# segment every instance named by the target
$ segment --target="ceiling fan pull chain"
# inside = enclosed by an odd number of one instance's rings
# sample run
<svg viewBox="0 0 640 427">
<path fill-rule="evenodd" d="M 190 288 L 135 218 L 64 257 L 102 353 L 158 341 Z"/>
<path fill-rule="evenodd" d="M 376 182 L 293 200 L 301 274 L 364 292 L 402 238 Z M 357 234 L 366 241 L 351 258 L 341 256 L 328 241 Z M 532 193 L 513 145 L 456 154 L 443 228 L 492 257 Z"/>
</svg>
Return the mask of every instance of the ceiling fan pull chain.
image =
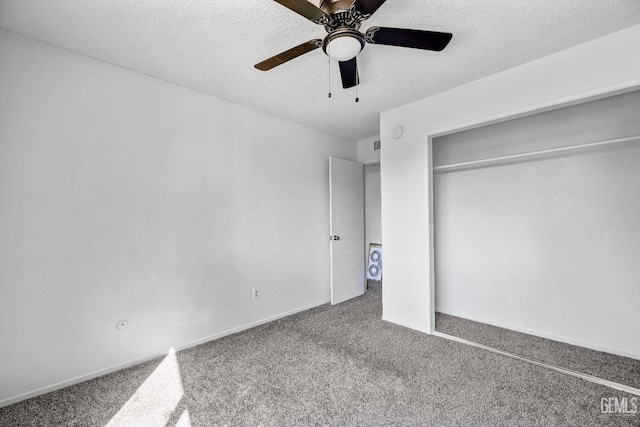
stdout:
<svg viewBox="0 0 640 427">
<path fill-rule="evenodd" d="M 329 87 L 328 98 L 331 98 L 332 94 L 331 93 L 331 57 L 328 55 L 327 54 L 328 58 L 328 81 Z"/>
<path fill-rule="evenodd" d="M 355 85 L 356 93 L 355 103 L 359 102 L 358 92 L 359 80 L 359 76 L 358 67 L 355 67 L 355 75 L 356 87 Z"/>
</svg>

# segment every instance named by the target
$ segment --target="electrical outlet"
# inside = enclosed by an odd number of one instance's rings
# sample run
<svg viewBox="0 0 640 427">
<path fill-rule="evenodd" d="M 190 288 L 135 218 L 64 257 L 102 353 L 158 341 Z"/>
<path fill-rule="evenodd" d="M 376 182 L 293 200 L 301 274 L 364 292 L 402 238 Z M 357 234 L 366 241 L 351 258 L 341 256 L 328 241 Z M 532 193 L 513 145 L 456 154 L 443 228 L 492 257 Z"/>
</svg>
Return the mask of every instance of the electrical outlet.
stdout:
<svg viewBox="0 0 640 427">
<path fill-rule="evenodd" d="M 260 288 L 258 287 L 256 287 L 252 289 L 252 299 L 254 300 L 259 298 L 260 296 Z"/>
</svg>

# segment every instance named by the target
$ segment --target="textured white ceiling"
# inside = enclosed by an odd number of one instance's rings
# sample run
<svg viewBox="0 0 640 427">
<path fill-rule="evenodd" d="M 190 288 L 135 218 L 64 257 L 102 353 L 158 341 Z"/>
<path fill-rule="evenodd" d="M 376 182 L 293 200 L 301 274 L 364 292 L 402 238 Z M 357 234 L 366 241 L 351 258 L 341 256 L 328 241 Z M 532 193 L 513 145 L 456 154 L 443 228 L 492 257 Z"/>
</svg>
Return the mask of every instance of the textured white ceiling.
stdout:
<svg viewBox="0 0 640 427">
<path fill-rule="evenodd" d="M 360 71 L 359 103 L 354 103 L 355 89 L 342 90 L 337 63 L 332 64 L 331 75 L 332 98 L 327 98 L 329 74 L 328 58 L 319 49 L 267 72 L 255 70 L 254 64 L 310 39 L 321 38 L 326 34 L 323 27 L 315 25 L 271 0 L 82 0 L 0 0 L 0 27 L 202 92 L 258 109 L 344 137 L 357 139 L 378 134 L 379 113 L 465 83 L 640 23 L 640 0 L 388 0 L 371 19 L 363 23 L 362 31 L 374 25 L 452 32 L 454 36 L 448 47 L 441 53 L 386 46 L 367 45 L 358 58 Z"/>
</svg>

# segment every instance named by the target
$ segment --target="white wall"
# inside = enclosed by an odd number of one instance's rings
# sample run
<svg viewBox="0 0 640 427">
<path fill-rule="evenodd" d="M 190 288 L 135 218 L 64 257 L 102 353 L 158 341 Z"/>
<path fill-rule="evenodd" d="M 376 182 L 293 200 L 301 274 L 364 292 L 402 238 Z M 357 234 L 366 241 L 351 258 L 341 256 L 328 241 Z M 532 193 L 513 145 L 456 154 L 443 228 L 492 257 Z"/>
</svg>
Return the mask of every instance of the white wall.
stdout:
<svg viewBox="0 0 640 427">
<path fill-rule="evenodd" d="M 434 176 L 435 295 L 437 311 L 597 349 L 640 359 L 640 334 L 612 333 L 612 327 L 640 324 L 639 300 L 640 254 L 640 197 L 640 101 L 640 91 L 629 93 L 433 139 L 433 166 L 635 136 L 635 140 L 610 145 L 551 154 L 536 158 L 436 172 Z"/>
<path fill-rule="evenodd" d="M 380 163 L 380 154 L 381 150 L 374 150 L 374 142 L 380 140 L 380 136 L 375 136 L 363 139 L 357 141 L 357 161 L 366 165 L 371 164 L 375 164 Z"/>
<path fill-rule="evenodd" d="M 381 203 L 380 180 L 380 164 L 366 165 L 364 169 L 365 177 L 365 243 L 368 254 L 368 247 L 370 243 L 382 244 L 381 235 Z"/>
<path fill-rule="evenodd" d="M 355 143 L 313 129 L 6 32 L 0 31 L 0 282 L 0 405 L 64 382 L 152 356 L 171 347 L 176 347 L 329 301 L 328 194 L 328 156 L 356 160 Z M 127 331 L 116 331 L 116 321 L 125 318 L 131 323 Z M 252 302 L 251 287 L 261 286 L 261 298 Z"/>
<path fill-rule="evenodd" d="M 601 38 L 390 111 L 381 114 L 381 149 L 382 235 L 385 247 L 385 285 L 383 289 L 383 319 L 426 332 L 433 331 L 434 317 L 433 270 L 430 207 L 430 160 L 428 138 L 549 108 L 632 88 L 640 84 L 640 24 Z M 404 127 L 404 136 L 398 140 L 391 139 L 392 129 L 397 126 Z"/>
</svg>

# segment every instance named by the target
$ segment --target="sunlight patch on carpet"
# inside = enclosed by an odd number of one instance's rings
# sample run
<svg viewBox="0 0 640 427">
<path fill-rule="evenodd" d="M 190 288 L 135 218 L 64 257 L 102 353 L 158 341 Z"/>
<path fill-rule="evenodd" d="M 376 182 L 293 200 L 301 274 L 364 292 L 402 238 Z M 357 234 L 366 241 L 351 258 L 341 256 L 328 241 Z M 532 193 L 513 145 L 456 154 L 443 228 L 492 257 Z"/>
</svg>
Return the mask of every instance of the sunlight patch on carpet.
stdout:
<svg viewBox="0 0 640 427">
<path fill-rule="evenodd" d="M 174 349 L 172 347 L 168 354 L 153 372 L 114 416 L 107 425 L 111 427 L 140 425 L 153 426 L 165 426 L 172 415 L 184 394 L 179 367 Z M 189 413 L 185 410 L 180 419 L 179 426 L 190 426 Z"/>
<path fill-rule="evenodd" d="M 188 409 L 185 409 L 184 411 L 177 422 L 175 427 L 192 427 L 192 426 Z"/>
</svg>

